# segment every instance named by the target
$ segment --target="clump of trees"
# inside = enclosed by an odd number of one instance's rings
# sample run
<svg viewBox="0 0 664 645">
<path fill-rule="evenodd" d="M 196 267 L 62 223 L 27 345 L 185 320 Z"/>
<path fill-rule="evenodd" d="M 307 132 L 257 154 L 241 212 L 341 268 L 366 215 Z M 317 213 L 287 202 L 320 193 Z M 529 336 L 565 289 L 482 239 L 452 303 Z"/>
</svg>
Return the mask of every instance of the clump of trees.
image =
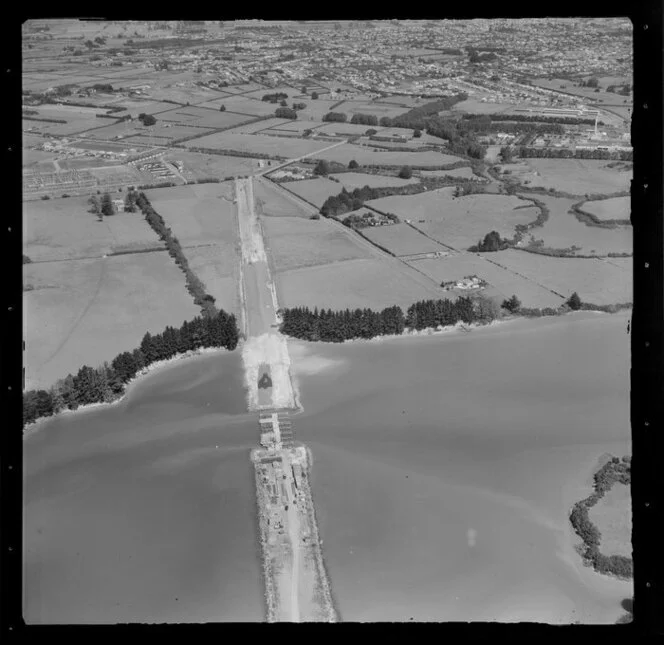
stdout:
<svg viewBox="0 0 664 645">
<path fill-rule="evenodd" d="M 179 328 L 167 327 L 159 334 L 146 333 L 139 347 L 130 352 L 125 351 L 96 369 L 85 365 L 74 375 L 70 374 L 56 383 L 50 390 L 30 390 L 23 393 L 23 427 L 41 417 L 48 417 L 64 409 L 74 410 L 83 405 L 113 401 L 121 396 L 127 383 L 141 370 L 155 362 L 172 358 L 178 354 L 206 347 L 223 347 L 233 351 L 240 340 L 235 315 L 220 311 L 213 317 L 197 317 L 190 321 L 186 321 Z"/>
<path fill-rule="evenodd" d="M 520 309 L 522 304 L 518 297 L 514 294 L 508 299 L 503 300 L 501 307 L 507 311 L 511 314 L 517 313 Z"/>
<path fill-rule="evenodd" d="M 319 160 L 314 169 L 313 174 L 320 176 L 327 176 L 330 172 L 330 163 L 325 160 Z"/>
<path fill-rule="evenodd" d="M 312 100 L 317 100 L 319 97 L 319 95 L 316 91 L 312 92 L 311 97 Z"/>
<path fill-rule="evenodd" d="M 348 165 L 348 168 L 351 169 L 357 169 L 359 166 L 358 162 L 355 160 L 351 160 Z"/>
<path fill-rule="evenodd" d="M 471 246 L 467 251 L 474 252 L 494 252 L 507 249 L 511 246 L 511 242 L 506 239 L 502 239 L 497 231 L 492 231 L 485 236 L 484 240 L 480 240 L 477 245 Z"/>
<path fill-rule="evenodd" d="M 306 108 L 306 103 L 302 102 L 297 102 L 299 103 L 293 103 L 292 108 L 297 111 L 302 110 Z"/>
<path fill-rule="evenodd" d="M 288 94 L 281 92 L 278 93 L 266 94 L 262 97 L 262 101 L 270 102 L 272 103 L 276 103 L 280 101 L 288 98 Z"/>
<path fill-rule="evenodd" d="M 478 294 L 475 298 L 461 297 L 454 301 L 448 299 L 420 301 L 411 305 L 405 316 L 400 306 L 392 306 L 377 312 L 368 308 L 362 309 L 338 311 L 303 307 L 282 310 L 281 332 L 287 335 L 310 341 L 341 342 L 355 338 L 370 338 L 383 335 L 398 335 L 407 330 L 420 330 L 442 326 L 451 326 L 461 322 L 469 324 L 475 322 L 487 323 L 499 316 L 498 306 L 490 299 Z"/>
<path fill-rule="evenodd" d="M 322 121 L 333 122 L 347 122 L 347 116 L 345 113 L 337 112 L 329 112 L 322 117 Z"/>
<path fill-rule="evenodd" d="M 142 113 L 138 115 L 138 120 L 145 126 L 149 126 L 154 125 L 157 121 L 156 119 L 153 115 Z"/>
<path fill-rule="evenodd" d="M 615 483 L 630 485 L 631 479 L 631 457 L 626 456 L 621 459 L 613 456 L 594 476 L 594 489 L 592 494 L 587 498 L 575 504 L 570 514 L 570 521 L 575 531 L 583 541 L 583 550 L 582 555 L 585 561 L 593 566 L 595 570 L 602 573 L 615 575 L 622 578 L 630 578 L 633 574 L 633 563 L 631 558 L 618 555 L 606 556 L 600 552 L 601 533 L 591 521 L 588 514 L 589 509 L 597 503 Z"/>
<path fill-rule="evenodd" d="M 205 286 L 189 266 L 178 239 L 173 234 L 169 226 L 168 228 L 163 219 L 153 208 L 145 194 L 141 191 L 136 198 L 136 204 L 141 210 L 147 221 L 167 247 L 168 252 L 185 274 L 187 289 L 194 299 L 195 304 L 200 307 L 204 317 L 213 317 L 218 313 L 214 304 L 215 298 L 206 292 Z"/>
<path fill-rule="evenodd" d="M 278 107 L 275 112 L 275 117 L 279 118 L 292 119 L 297 119 L 297 112 L 293 109 L 286 107 Z"/>
<path fill-rule="evenodd" d="M 350 122 L 354 124 L 367 125 L 374 126 L 378 125 L 378 119 L 375 115 L 356 113 L 352 117 Z"/>
<path fill-rule="evenodd" d="M 567 301 L 566 303 L 569 307 L 571 309 L 575 311 L 580 309 L 583 304 L 577 292 L 574 292 Z"/>
<path fill-rule="evenodd" d="M 411 167 L 406 165 L 401 168 L 398 174 L 398 177 L 404 179 L 411 179 L 413 174 L 413 171 Z"/>
</svg>

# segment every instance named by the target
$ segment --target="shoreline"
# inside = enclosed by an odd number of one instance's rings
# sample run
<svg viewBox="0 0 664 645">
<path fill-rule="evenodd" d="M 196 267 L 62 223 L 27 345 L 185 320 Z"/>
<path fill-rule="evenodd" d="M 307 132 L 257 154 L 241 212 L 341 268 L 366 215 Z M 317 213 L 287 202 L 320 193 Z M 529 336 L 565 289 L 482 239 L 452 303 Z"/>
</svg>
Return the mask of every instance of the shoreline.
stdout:
<svg viewBox="0 0 664 645">
<path fill-rule="evenodd" d="M 97 402 L 80 406 L 75 409 L 65 408 L 50 416 L 37 418 L 34 422 L 26 425 L 23 429 L 23 437 L 34 434 L 39 431 L 46 421 L 63 416 L 69 416 L 74 414 L 90 412 L 94 410 L 113 406 L 122 402 L 129 393 L 130 387 L 134 385 L 148 375 L 161 369 L 165 368 L 178 361 L 189 359 L 208 354 L 213 354 L 219 352 L 228 352 L 228 350 L 222 347 L 204 347 L 177 354 L 171 358 L 155 362 L 141 369 L 136 375 L 126 382 L 124 390 L 118 398 L 111 401 L 101 402 Z"/>
</svg>

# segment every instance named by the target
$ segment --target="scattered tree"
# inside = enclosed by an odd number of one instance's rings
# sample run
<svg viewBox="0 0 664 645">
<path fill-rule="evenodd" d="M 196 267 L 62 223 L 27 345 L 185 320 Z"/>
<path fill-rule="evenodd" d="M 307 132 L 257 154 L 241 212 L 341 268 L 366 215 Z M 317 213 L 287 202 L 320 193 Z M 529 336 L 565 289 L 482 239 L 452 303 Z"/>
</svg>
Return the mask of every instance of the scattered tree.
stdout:
<svg viewBox="0 0 664 645">
<path fill-rule="evenodd" d="M 420 138 L 422 134 L 421 130 L 419 129 L 415 129 L 413 135 L 414 138 Z"/>
<path fill-rule="evenodd" d="M 413 172 L 411 167 L 409 166 L 403 166 L 400 170 L 398 176 L 403 179 L 408 179 L 412 178 Z"/>
<path fill-rule="evenodd" d="M 110 194 L 107 192 L 103 194 L 101 201 L 101 213 L 105 216 L 111 216 L 115 213 L 113 202 Z"/>
<path fill-rule="evenodd" d="M 502 308 L 513 314 L 517 312 L 520 308 L 522 303 L 514 293 L 509 299 L 505 299 L 502 303 Z"/>
<path fill-rule="evenodd" d="M 226 108 L 224 104 L 223 103 L 220 107 L 220 111 L 222 112 L 226 111 Z"/>
<path fill-rule="evenodd" d="M 315 167 L 313 171 L 315 175 L 323 176 L 327 176 L 330 172 L 330 166 L 328 162 L 324 160 L 320 160 Z"/>
<path fill-rule="evenodd" d="M 318 93 L 314 91 L 311 95 L 311 99 L 314 100 L 318 99 L 319 97 Z"/>
<path fill-rule="evenodd" d="M 349 162 L 348 167 L 350 169 L 355 169 L 359 167 L 359 165 L 357 161 L 353 159 Z"/>
<path fill-rule="evenodd" d="M 578 310 L 581 308 L 582 302 L 577 292 L 574 292 L 568 300 L 566 304 L 573 310 Z"/>
</svg>

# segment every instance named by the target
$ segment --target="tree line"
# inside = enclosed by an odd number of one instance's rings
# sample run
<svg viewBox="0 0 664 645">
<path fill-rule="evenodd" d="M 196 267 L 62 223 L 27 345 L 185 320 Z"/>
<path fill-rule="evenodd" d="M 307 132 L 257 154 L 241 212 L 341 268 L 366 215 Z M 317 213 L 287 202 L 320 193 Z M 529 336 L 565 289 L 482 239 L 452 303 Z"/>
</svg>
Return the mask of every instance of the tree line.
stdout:
<svg viewBox="0 0 664 645">
<path fill-rule="evenodd" d="M 338 311 L 305 307 L 300 307 L 282 310 L 281 332 L 293 337 L 311 341 L 340 342 L 356 338 L 367 339 L 383 335 L 398 335 L 407 330 L 420 330 L 442 326 L 452 326 L 459 322 L 467 323 L 480 322 L 487 323 L 499 316 L 499 306 L 491 299 L 479 295 L 474 297 L 460 297 L 455 301 L 444 299 L 419 301 L 410 306 L 405 316 L 398 304 L 376 312 L 369 308 Z"/>
<path fill-rule="evenodd" d="M 286 107 L 280 107 L 275 110 L 275 117 L 278 118 L 293 119 L 293 120 L 297 119 L 297 114 L 296 110 Z"/>
<path fill-rule="evenodd" d="M 141 191 L 136 198 L 136 204 L 143 214 L 146 220 L 165 244 L 170 255 L 185 274 L 187 289 L 194 299 L 195 304 L 201 308 L 202 315 L 207 318 L 214 318 L 218 313 L 215 305 L 215 298 L 206 292 L 205 286 L 188 265 L 187 259 L 177 238 L 173 234 L 169 226 L 168 228 L 163 219 L 153 208 L 145 194 Z"/>
<path fill-rule="evenodd" d="M 591 159 L 633 161 L 633 150 L 621 150 L 613 151 L 594 149 L 577 149 L 573 151 L 566 148 L 534 148 L 521 146 L 518 153 L 520 158 L 562 158 Z"/>
<path fill-rule="evenodd" d="M 287 98 L 288 98 L 288 94 L 281 92 L 276 93 L 268 94 L 263 95 L 262 100 L 266 102 L 276 103 Z"/>
<path fill-rule="evenodd" d="M 235 315 L 220 311 L 213 317 L 196 317 L 190 321 L 186 321 L 178 328 L 167 326 L 162 333 L 153 335 L 147 332 L 138 348 L 118 354 L 110 363 L 106 362 L 96 369 L 85 365 L 74 375 L 70 374 L 66 377 L 57 381 L 49 390 L 30 390 L 23 393 L 23 426 L 43 417 L 48 417 L 64 409 L 74 410 L 83 405 L 113 401 L 121 397 L 127 383 L 141 370 L 158 361 L 170 359 L 179 354 L 205 347 L 223 347 L 231 351 L 237 346 L 239 335 Z"/>
</svg>

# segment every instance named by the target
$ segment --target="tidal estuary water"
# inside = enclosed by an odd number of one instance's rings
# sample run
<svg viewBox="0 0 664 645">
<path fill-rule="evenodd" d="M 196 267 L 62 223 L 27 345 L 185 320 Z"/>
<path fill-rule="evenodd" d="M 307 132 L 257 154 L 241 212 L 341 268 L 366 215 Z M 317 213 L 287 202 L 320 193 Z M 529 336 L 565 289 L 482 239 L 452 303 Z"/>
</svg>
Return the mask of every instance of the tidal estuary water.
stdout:
<svg viewBox="0 0 664 645">
<path fill-rule="evenodd" d="M 632 584 L 603 577 L 580 565 L 566 514 L 573 503 L 586 495 L 596 463 L 603 453 L 630 454 L 628 314 L 579 313 L 561 318 L 517 321 L 473 331 L 337 345 L 290 342 L 292 366 L 304 411 L 292 417 L 296 434 L 313 452 L 313 492 L 329 578 L 341 620 L 516 620 L 611 623 L 622 613 L 619 601 L 632 595 Z M 259 438 L 255 416 L 246 413 L 240 352 L 180 361 L 137 382 L 120 405 L 53 418 L 25 438 L 25 620 L 30 623 L 259 621 L 264 619 L 253 475 L 249 452 Z"/>
</svg>

